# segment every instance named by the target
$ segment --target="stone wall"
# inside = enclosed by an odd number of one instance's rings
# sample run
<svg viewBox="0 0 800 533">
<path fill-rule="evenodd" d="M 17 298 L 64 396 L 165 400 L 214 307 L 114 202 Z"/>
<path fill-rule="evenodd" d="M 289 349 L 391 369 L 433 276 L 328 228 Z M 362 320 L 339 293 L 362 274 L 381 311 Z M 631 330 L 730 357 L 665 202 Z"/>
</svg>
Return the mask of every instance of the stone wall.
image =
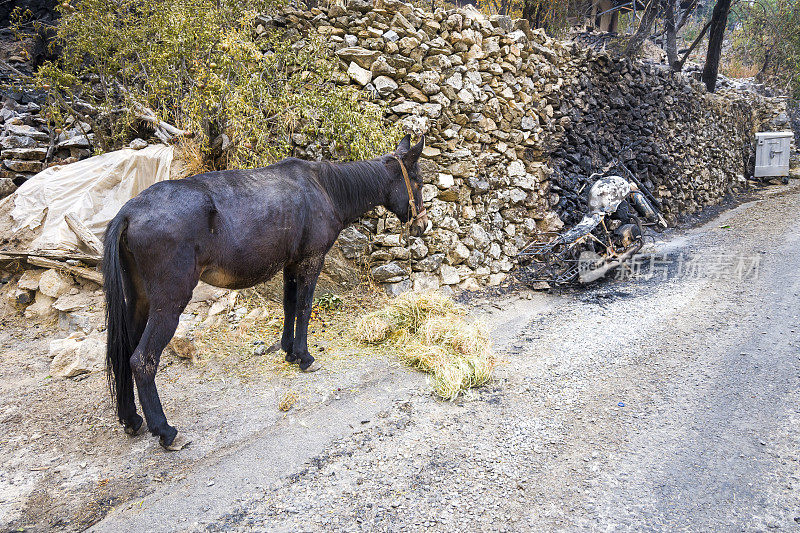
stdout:
<svg viewBox="0 0 800 533">
<path fill-rule="evenodd" d="M 71 163 L 89 156 L 94 135 L 91 126 L 87 123 L 68 118 L 64 129 L 52 130 L 46 117 L 40 112 L 45 104 L 44 99 L 35 91 L 23 92 L 12 90 L 0 91 L 0 199 L 10 194 L 29 178 L 50 165 Z"/>
<path fill-rule="evenodd" d="M 500 16 L 484 17 L 475 10 L 423 11 L 394 0 L 351 0 L 346 8 L 337 5 L 303 12 L 289 9 L 280 16 L 264 18 L 262 24 L 283 28 L 296 40 L 314 31 L 325 38 L 341 62 L 342 82 L 357 85 L 388 105 L 387 121 L 399 121 L 407 132 L 426 133 L 424 200 L 434 227 L 424 238 L 411 238 L 409 247 L 400 246 L 397 218 L 380 208 L 343 233 L 339 243 L 346 258 L 364 259 L 373 277 L 390 291 L 445 286 L 469 289 L 500 283 L 513 267 L 516 253 L 528 242 L 578 219 L 584 210 L 588 176 L 616 157 L 623 147 L 639 140 L 628 166 L 661 199 L 669 222 L 716 202 L 732 190 L 744 186 L 751 162 L 753 133 L 778 112 L 776 103 L 754 94 L 725 90 L 712 95 L 690 74 L 675 74 L 659 65 L 633 62 L 547 37 L 542 31 L 531 31 L 526 22 Z M 298 149 L 301 156 L 320 157 L 319 148 Z"/>
<path fill-rule="evenodd" d="M 470 289 L 501 283 L 513 268 L 516 255 L 524 245 L 581 218 L 589 176 L 617 156 L 621 149 L 638 140 L 627 164 L 662 201 L 669 222 L 719 200 L 731 190 L 744 186 L 751 162 L 753 133 L 781 111 L 779 103 L 755 94 L 724 87 L 718 94 L 708 94 L 692 72 L 677 75 L 654 63 L 636 63 L 574 44 L 555 40 L 529 28 L 526 22 L 500 16 L 485 17 L 473 9 L 427 12 L 395 0 L 350 0 L 345 8 L 339 5 L 302 11 L 287 7 L 279 16 L 262 16 L 258 32 L 270 26 L 279 28 L 299 46 L 311 34 L 322 36 L 340 62 L 340 83 L 357 86 L 387 105 L 386 121 L 399 122 L 405 130 L 428 136 L 421 164 L 425 181 L 423 195 L 434 229 L 422 238 L 411 238 L 408 247 L 400 243 L 398 218 L 379 207 L 341 235 L 339 247 L 344 257 L 359 263 L 390 291 L 446 286 Z M 88 155 L 88 124 L 74 123 L 66 131 L 49 133 L 34 103 L 7 100 L 0 113 L 1 185 L 21 181 L 45 161 L 73 160 Z M 323 158 L 324 149 L 319 140 L 296 138 L 298 157 Z"/>
</svg>

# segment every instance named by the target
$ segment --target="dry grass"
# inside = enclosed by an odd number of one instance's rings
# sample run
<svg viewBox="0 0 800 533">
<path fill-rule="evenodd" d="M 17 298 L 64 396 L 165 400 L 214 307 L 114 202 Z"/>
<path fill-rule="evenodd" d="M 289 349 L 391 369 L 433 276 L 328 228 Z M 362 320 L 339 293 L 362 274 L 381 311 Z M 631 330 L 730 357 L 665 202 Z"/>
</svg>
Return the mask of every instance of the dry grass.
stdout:
<svg viewBox="0 0 800 533">
<path fill-rule="evenodd" d="M 440 397 L 450 400 L 456 398 L 464 390 L 482 385 L 490 380 L 497 361 L 491 349 L 491 342 L 488 329 L 479 322 L 470 323 L 465 320 L 465 311 L 447 297 L 438 292 L 431 291 L 422 293 L 405 293 L 380 310 L 366 315 L 355 325 L 353 336 L 362 343 L 388 346 L 408 365 L 431 374 L 431 379 L 434 391 Z"/>
<path fill-rule="evenodd" d="M 727 77 L 736 79 L 756 77 L 759 71 L 759 67 L 755 65 L 744 64 L 736 58 L 720 65 L 720 71 Z"/>
<path fill-rule="evenodd" d="M 183 167 L 178 178 L 191 176 L 212 170 L 207 161 L 200 145 L 196 139 L 182 137 L 179 143 L 176 157 L 182 161 Z"/>
<path fill-rule="evenodd" d="M 288 412 L 296 402 L 298 398 L 298 394 L 292 391 L 287 391 L 280 400 L 278 404 L 278 409 L 283 412 Z"/>
<path fill-rule="evenodd" d="M 276 283 L 274 289 L 263 284 L 253 288 L 239 291 L 236 306 L 246 308 L 248 313 L 254 309 L 261 309 L 260 315 L 254 320 L 243 319 L 235 328 L 225 313 L 221 314 L 215 323 L 197 330 L 194 335 L 198 356 L 195 363 L 204 367 L 203 371 L 206 378 L 226 380 L 232 378 L 248 381 L 264 379 L 268 380 L 291 378 L 299 375 L 298 366 L 284 362 L 283 351 L 261 355 L 253 353 L 260 342 L 268 346 L 280 339 L 283 326 L 283 311 L 281 301 L 275 293 L 283 288 Z M 309 350 L 328 370 L 346 368 L 353 356 L 360 352 L 354 348 L 350 333 L 353 322 L 367 309 L 373 309 L 384 300 L 383 296 L 369 292 L 351 291 L 339 297 L 320 295 L 315 301 L 309 328 Z"/>
</svg>

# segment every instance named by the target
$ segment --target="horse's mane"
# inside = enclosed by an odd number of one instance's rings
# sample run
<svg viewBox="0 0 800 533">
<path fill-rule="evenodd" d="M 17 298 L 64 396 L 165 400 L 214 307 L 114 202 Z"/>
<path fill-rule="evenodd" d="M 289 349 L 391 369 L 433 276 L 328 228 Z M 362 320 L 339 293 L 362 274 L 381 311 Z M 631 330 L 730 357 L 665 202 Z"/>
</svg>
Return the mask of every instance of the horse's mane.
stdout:
<svg viewBox="0 0 800 533">
<path fill-rule="evenodd" d="M 347 216 L 367 205 L 376 203 L 382 199 L 389 176 L 382 158 L 377 159 L 342 163 L 320 162 L 318 176 L 320 184 L 326 191 L 333 201 L 344 211 Z"/>
</svg>

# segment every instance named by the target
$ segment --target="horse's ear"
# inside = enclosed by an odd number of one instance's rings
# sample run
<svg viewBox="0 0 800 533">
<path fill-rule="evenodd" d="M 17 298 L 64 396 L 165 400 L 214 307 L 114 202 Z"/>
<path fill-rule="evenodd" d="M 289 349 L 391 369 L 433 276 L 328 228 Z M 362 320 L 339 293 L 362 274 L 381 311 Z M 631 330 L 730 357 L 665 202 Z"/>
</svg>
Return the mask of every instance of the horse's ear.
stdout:
<svg viewBox="0 0 800 533">
<path fill-rule="evenodd" d="M 417 161 L 421 155 L 425 145 L 425 136 L 423 135 L 418 143 L 409 149 L 403 157 L 404 161 L 407 165 L 412 165 L 417 162 Z"/>
<path fill-rule="evenodd" d="M 407 134 L 400 142 L 395 152 L 399 155 L 403 154 L 409 151 L 411 147 L 410 145 L 411 135 Z"/>
</svg>

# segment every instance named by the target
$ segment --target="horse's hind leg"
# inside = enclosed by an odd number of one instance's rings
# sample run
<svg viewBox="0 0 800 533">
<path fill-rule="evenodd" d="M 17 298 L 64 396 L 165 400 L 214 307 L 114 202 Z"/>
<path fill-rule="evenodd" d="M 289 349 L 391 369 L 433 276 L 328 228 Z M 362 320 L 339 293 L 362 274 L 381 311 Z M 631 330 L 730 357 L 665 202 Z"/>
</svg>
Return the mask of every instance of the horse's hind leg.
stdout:
<svg viewBox="0 0 800 533">
<path fill-rule="evenodd" d="M 136 265 L 128 255 L 123 255 L 123 261 L 128 272 L 129 276 L 124 276 L 125 290 L 127 296 L 127 310 L 129 338 L 132 353 L 138 345 L 146 327 L 149 311 L 147 296 L 143 290 Z M 134 396 L 133 383 L 133 377 L 131 374 L 129 384 L 123 388 L 120 399 L 120 418 L 123 423 L 125 432 L 130 435 L 137 435 L 142 426 L 144 420 L 137 413 Z"/>
<path fill-rule="evenodd" d="M 155 377 L 161 354 L 173 336 L 178 324 L 180 314 L 188 303 L 197 280 L 196 276 L 191 284 L 185 280 L 160 284 L 159 290 L 148 291 L 151 296 L 147 323 L 140 341 L 131 358 L 131 363 L 140 403 L 150 432 L 155 436 L 159 436 L 161 445 L 172 450 L 177 433 L 176 429 L 168 424 L 160 400 L 155 383 Z"/>
<path fill-rule="evenodd" d="M 139 343 L 143 335 L 148 320 L 149 308 L 146 299 L 139 298 L 134 302 L 129 300 L 128 309 L 128 316 L 131 317 L 130 332 L 131 337 L 130 342 L 132 346 L 136 347 Z M 120 417 L 123 421 L 125 432 L 131 436 L 138 434 L 143 422 L 142 417 L 137 414 L 133 389 L 133 382 L 125 389 L 125 393 L 121 400 Z"/>
</svg>

